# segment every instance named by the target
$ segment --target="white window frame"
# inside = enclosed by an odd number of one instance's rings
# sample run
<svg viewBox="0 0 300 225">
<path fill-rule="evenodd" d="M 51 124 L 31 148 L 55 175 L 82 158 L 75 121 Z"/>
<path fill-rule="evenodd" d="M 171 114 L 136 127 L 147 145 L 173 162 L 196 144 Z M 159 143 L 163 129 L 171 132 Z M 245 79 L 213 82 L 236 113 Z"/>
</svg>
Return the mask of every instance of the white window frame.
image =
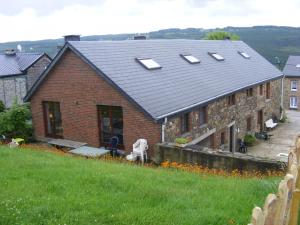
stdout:
<svg viewBox="0 0 300 225">
<path fill-rule="evenodd" d="M 296 80 L 292 80 L 291 83 L 291 91 L 297 91 L 298 87 L 298 82 Z"/>
<path fill-rule="evenodd" d="M 245 52 L 238 51 L 238 53 L 246 59 L 250 59 L 251 58 L 249 54 Z"/>
<path fill-rule="evenodd" d="M 158 69 L 162 68 L 154 59 L 150 58 L 136 58 L 137 61 L 147 69 L 150 70 Z"/>
<path fill-rule="evenodd" d="M 190 54 L 181 54 L 181 58 L 182 57 L 188 62 L 191 64 L 195 64 L 200 63 L 200 60 L 194 56 Z"/>
<path fill-rule="evenodd" d="M 298 107 L 298 100 L 296 96 L 291 96 L 290 99 L 290 108 L 295 109 L 299 108 Z"/>
<path fill-rule="evenodd" d="M 209 52 L 208 54 L 212 57 L 218 61 L 224 61 L 225 59 L 223 56 L 218 53 L 214 52 Z"/>
</svg>

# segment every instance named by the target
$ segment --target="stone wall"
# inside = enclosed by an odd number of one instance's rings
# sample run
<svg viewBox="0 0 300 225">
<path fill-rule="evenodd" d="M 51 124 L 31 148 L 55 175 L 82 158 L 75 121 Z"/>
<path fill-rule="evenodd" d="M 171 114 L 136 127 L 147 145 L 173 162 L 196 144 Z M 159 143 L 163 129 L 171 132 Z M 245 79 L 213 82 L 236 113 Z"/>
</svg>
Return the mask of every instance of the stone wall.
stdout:
<svg viewBox="0 0 300 225">
<path fill-rule="evenodd" d="M 168 118 L 165 129 L 165 142 L 174 142 L 176 137 L 185 137 L 191 140 L 195 140 L 199 142 L 206 138 L 207 142 L 207 133 L 211 133 L 210 141 L 214 140 L 214 148 L 220 148 L 227 149 L 229 140 L 229 126 L 234 124 L 235 141 L 239 138 L 243 138 L 247 132 L 247 118 L 251 117 L 251 133 L 259 131 L 258 120 L 258 111 L 263 109 L 263 122 L 275 116 L 280 119 L 281 89 L 281 79 L 270 82 L 271 90 L 271 95 L 270 99 L 266 99 L 266 82 L 263 86 L 263 94 L 260 96 L 260 87 L 258 86 L 253 87 L 253 97 L 247 97 L 246 90 L 235 93 L 235 105 L 229 106 L 227 97 L 221 98 L 207 105 L 207 123 L 204 125 L 199 125 L 199 107 L 189 112 L 189 123 L 190 131 L 183 134 L 180 133 L 180 124 L 181 122 L 180 115 L 172 118 Z M 221 147 L 221 133 L 225 131 L 225 145 Z"/>
<path fill-rule="evenodd" d="M 283 99 L 283 105 L 285 109 L 290 109 L 290 97 L 292 96 L 296 96 L 298 100 L 298 109 L 293 109 L 296 110 L 300 110 L 299 102 L 300 100 L 300 78 L 286 77 L 285 76 L 284 82 Z M 291 91 L 291 81 L 297 81 L 297 91 Z"/>
<path fill-rule="evenodd" d="M 50 63 L 52 61 L 45 55 L 40 59 L 27 70 L 27 90 L 29 90 L 42 73 Z"/>
<path fill-rule="evenodd" d="M 282 163 L 272 160 L 264 158 L 256 157 L 240 153 L 233 154 L 228 152 L 213 151 L 203 148 L 202 150 L 199 146 L 195 146 L 179 147 L 174 145 L 168 144 L 158 144 L 156 145 L 154 161 L 156 164 L 160 164 L 166 161 L 171 162 L 175 162 L 184 164 L 186 163 L 197 164 L 209 168 L 217 169 L 221 169 L 229 171 L 237 170 L 242 171 L 257 171 L 266 172 L 270 170 L 280 170 L 284 169 Z"/>
<path fill-rule="evenodd" d="M 22 76 L 18 76 L 8 77 L 0 79 L 0 100 L 4 103 L 6 107 L 11 107 L 16 98 L 19 103 L 23 103 L 22 99 L 25 97 L 26 93 L 26 79 L 25 75 L 20 75 Z"/>
<path fill-rule="evenodd" d="M 47 56 L 43 56 L 42 58 L 35 63 L 27 70 L 27 74 L 25 75 L 11 76 L 3 78 L 0 79 L 0 100 L 4 103 L 7 108 L 11 107 L 16 98 L 18 103 L 23 103 L 23 99 L 29 89 L 45 69 L 46 67 L 51 61 Z"/>
</svg>

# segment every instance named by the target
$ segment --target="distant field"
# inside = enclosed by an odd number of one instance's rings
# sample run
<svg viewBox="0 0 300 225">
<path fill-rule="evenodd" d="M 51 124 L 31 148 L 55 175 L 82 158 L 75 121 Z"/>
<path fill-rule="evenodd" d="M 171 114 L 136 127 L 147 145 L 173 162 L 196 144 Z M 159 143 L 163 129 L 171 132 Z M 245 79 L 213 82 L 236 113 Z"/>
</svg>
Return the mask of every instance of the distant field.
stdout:
<svg viewBox="0 0 300 225">
<path fill-rule="evenodd" d="M 147 224 L 151 225 L 164 224 L 205 225 L 248 224 L 252 209 L 255 205 L 262 206 L 266 197 L 269 192 L 275 192 L 280 178 L 269 178 L 265 179 L 229 177 L 202 175 L 177 171 L 173 169 L 149 168 L 114 162 L 108 162 L 101 160 L 94 160 L 57 154 L 50 152 L 25 149 L 9 149 L 0 145 L 0 224 L 82 224 L 86 225 L 91 224 Z"/>
</svg>

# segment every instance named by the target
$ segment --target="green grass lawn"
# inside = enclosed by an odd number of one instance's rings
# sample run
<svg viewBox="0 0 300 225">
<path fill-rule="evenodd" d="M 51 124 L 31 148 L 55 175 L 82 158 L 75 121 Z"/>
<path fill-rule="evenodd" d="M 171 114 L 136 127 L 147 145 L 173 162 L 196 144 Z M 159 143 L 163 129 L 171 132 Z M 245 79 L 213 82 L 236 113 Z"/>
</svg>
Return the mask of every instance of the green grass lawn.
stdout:
<svg viewBox="0 0 300 225">
<path fill-rule="evenodd" d="M 249 222 L 252 209 L 255 205 L 262 206 L 268 193 L 276 191 L 278 183 L 280 178 L 269 178 L 265 179 L 228 177 L 195 174 L 172 169 L 148 168 L 121 163 L 87 159 L 65 155 L 60 155 L 46 151 L 11 149 L 0 146 L 0 224 L 8 225 L 17 224 L 82 224 L 86 225 L 91 224 L 164 224 L 168 225 L 175 224 L 219 225 L 230 224 L 230 220 L 234 220 L 236 224 L 245 224 Z"/>
</svg>

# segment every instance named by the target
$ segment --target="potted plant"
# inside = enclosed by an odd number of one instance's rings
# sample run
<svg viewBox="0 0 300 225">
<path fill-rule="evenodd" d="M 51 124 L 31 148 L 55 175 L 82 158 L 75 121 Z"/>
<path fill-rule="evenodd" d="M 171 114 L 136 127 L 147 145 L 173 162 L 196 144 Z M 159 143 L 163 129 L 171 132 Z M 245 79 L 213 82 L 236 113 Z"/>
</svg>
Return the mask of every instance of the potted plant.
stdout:
<svg viewBox="0 0 300 225">
<path fill-rule="evenodd" d="M 176 145 L 180 147 L 183 147 L 190 141 L 186 138 L 176 138 L 175 141 Z"/>
<path fill-rule="evenodd" d="M 244 138 L 244 141 L 247 146 L 253 146 L 256 141 L 256 139 L 253 135 L 249 134 L 246 134 Z"/>
</svg>

